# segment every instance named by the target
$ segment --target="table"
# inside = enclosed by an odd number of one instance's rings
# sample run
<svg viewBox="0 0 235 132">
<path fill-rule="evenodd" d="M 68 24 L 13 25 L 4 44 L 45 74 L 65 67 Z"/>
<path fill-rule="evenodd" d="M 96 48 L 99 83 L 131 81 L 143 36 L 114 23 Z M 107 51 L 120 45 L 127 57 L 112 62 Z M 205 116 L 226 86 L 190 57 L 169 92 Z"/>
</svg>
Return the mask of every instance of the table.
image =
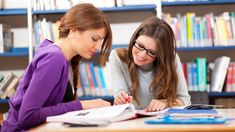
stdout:
<svg viewBox="0 0 235 132">
<path fill-rule="evenodd" d="M 146 118 L 142 118 L 131 120 L 119 122 L 112 123 L 106 126 L 92 127 L 69 127 L 65 126 L 61 123 L 46 123 L 33 129 L 30 130 L 33 132 L 71 132 L 108 132 L 213 132 L 217 132 L 221 131 L 226 132 L 235 132 L 235 120 L 233 120 L 229 121 L 225 124 L 207 125 L 166 125 L 168 124 L 162 125 L 153 125 L 145 124 L 144 121 L 149 119 L 153 119 L 155 117 L 148 117 Z M 225 117 L 229 118 L 233 118 L 235 119 L 235 109 L 219 109 L 218 111 L 222 113 Z"/>
</svg>

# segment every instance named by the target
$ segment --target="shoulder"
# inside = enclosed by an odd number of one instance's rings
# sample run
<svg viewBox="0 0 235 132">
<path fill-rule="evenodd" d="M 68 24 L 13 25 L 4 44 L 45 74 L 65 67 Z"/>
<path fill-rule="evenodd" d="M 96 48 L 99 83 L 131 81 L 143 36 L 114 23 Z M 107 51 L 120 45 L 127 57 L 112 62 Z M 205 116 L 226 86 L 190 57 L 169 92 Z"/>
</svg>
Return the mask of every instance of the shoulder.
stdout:
<svg viewBox="0 0 235 132">
<path fill-rule="evenodd" d="M 128 62 L 128 53 L 127 49 L 123 48 L 118 48 L 114 49 L 111 51 L 109 59 L 117 60 L 118 59 L 120 61 L 125 63 Z"/>
<path fill-rule="evenodd" d="M 35 55 L 33 61 L 35 64 L 40 63 L 44 64 L 44 63 L 52 65 L 57 67 L 60 66 L 67 64 L 67 61 L 64 55 L 60 49 L 60 48 L 54 45 L 47 45 L 49 46 L 40 47 L 38 51 Z"/>
<path fill-rule="evenodd" d="M 181 61 L 179 56 L 176 52 L 175 58 L 175 62 L 176 64 L 181 63 Z"/>
<path fill-rule="evenodd" d="M 114 49 L 110 52 L 109 59 L 111 61 L 120 61 L 120 59 L 117 53 L 116 49 Z"/>
</svg>

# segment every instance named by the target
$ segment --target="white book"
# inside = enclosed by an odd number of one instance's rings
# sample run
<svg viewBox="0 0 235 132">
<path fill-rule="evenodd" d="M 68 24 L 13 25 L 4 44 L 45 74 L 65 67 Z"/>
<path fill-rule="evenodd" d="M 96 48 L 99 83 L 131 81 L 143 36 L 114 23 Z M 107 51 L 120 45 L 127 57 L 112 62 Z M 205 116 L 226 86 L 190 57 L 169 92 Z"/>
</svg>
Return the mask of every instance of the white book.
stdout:
<svg viewBox="0 0 235 132">
<path fill-rule="evenodd" d="M 212 72 L 211 85 L 211 91 L 214 92 L 222 92 L 223 87 L 227 71 L 230 61 L 230 57 L 229 57 L 224 56 L 220 57 L 215 60 Z"/>
<path fill-rule="evenodd" d="M 157 112 L 146 112 L 143 110 L 137 110 L 135 109 L 133 104 L 122 104 L 124 105 L 119 105 L 104 107 L 86 110 L 80 110 L 66 113 L 61 115 L 55 116 L 51 116 L 47 117 L 46 121 L 49 122 L 60 122 L 76 124 L 89 125 L 106 125 L 112 122 L 114 122 L 132 119 L 142 116 L 163 116 L 166 110 L 161 111 Z"/>
<path fill-rule="evenodd" d="M 30 0 L 1 0 L 0 3 L 1 7 L 0 5 L 0 8 L 5 9 L 13 9 L 18 8 L 16 9 L 21 8 L 27 8 L 28 2 Z"/>
<path fill-rule="evenodd" d="M 123 0 L 123 5 L 127 6 L 130 5 L 143 5 L 154 4 L 155 2 L 155 0 Z"/>
</svg>

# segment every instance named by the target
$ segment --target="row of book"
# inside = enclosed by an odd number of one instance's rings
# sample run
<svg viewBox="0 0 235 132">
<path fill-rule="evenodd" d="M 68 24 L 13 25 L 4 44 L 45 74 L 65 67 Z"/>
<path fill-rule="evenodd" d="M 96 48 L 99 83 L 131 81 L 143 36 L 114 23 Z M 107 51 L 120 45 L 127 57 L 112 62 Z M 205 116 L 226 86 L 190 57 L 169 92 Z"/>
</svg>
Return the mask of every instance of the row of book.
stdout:
<svg viewBox="0 0 235 132">
<path fill-rule="evenodd" d="M 40 42 L 41 42 L 46 38 L 50 40 L 54 41 L 58 40 L 59 36 L 59 29 L 60 21 L 55 22 L 57 23 L 53 23 L 51 22 L 46 20 L 46 18 L 41 19 L 43 20 L 38 20 L 36 21 L 35 19 L 34 26 L 35 38 L 36 42 L 35 47 L 36 50 L 39 46 Z"/>
<path fill-rule="evenodd" d="M 189 91 L 198 91 L 223 92 L 221 91 L 228 92 L 235 92 L 235 63 L 233 62 L 230 63 L 230 58 L 223 56 L 216 59 L 214 63 L 208 63 L 206 58 L 196 58 L 194 62 L 190 62 L 182 64 L 185 77 L 188 85 Z M 77 88 L 78 88 L 77 95 L 80 96 L 112 96 L 112 90 L 111 81 L 112 77 L 110 73 L 109 62 L 106 62 L 106 65 L 103 67 L 96 65 L 92 62 L 82 62 L 79 66 L 79 76 Z M 11 72 L 4 75 L 0 75 L 0 98 L 6 98 L 10 97 L 15 93 L 17 86 L 19 82 L 19 77 L 17 77 Z"/>
<path fill-rule="evenodd" d="M 10 72 L 4 75 L 0 74 L 0 98 L 8 98 L 12 96 L 15 92 L 19 82 L 19 77 L 16 76 L 12 73 Z"/>
<path fill-rule="evenodd" d="M 194 47 L 227 46 L 231 46 L 235 45 L 235 12 L 224 12 L 222 15 L 218 16 L 214 16 L 213 13 L 206 14 L 202 17 L 197 17 L 195 13 L 187 13 L 187 14 L 183 16 L 177 13 L 177 17 L 173 17 L 169 14 L 165 14 L 163 18 L 164 19 L 169 23 L 173 30 L 176 38 L 177 46 L 178 47 Z M 46 20 L 46 18 L 41 19 L 43 20 L 35 20 L 34 27 L 35 34 L 37 46 L 44 38 L 47 38 L 54 41 L 58 39 L 58 29 L 60 22 L 58 21 L 55 23 Z M 118 31 L 114 31 L 112 32 L 116 32 Z"/>
<path fill-rule="evenodd" d="M 53 10 L 68 9 L 77 4 L 82 3 L 90 3 L 97 7 L 101 8 L 106 7 L 119 7 L 126 6 L 141 5 L 145 5 L 156 4 L 157 1 L 155 0 L 118 0 L 33 0 L 33 10 L 37 11 L 38 10 Z M 206 0 L 178 0 L 177 1 L 208 1 Z M 163 2 L 172 2 L 176 0 L 164 0 Z"/>
<path fill-rule="evenodd" d="M 76 4 L 84 2 L 93 4 L 97 7 L 112 7 L 119 6 L 138 5 L 142 5 L 155 4 L 156 2 L 156 0 L 115 0 L 32 0 L 32 6 L 33 10 L 49 10 L 64 9 L 68 9 L 72 6 Z M 22 0 L 18 1 L 14 0 L 0 0 L 0 9 L 8 9 L 23 8 L 27 8 L 29 0 Z M 207 0 L 162 0 L 162 2 L 172 2 L 191 1 L 209 1 Z"/>
<path fill-rule="evenodd" d="M 215 63 L 208 63 L 206 59 L 207 58 L 196 58 L 193 62 L 183 63 L 182 65 L 185 77 L 188 85 L 189 91 L 198 91 L 219 92 L 223 92 L 221 91 L 228 92 L 235 92 L 235 64 L 234 62 L 230 62 L 230 58 L 225 56 L 223 56 L 218 58 L 213 62 Z"/>
<path fill-rule="evenodd" d="M 177 47 L 195 47 L 216 46 L 228 46 L 235 45 L 235 12 L 225 12 L 220 15 L 221 16 L 216 16 L 215 17 L 213 13 L 205 14 L 205 15 L 201 17 L 195 15 L 197 14 L 193 13 L 186 13 L 186 15 L 177 14 L 176 17 L 172 17 L 171 14 L 164 14 L 163 18 L 170 24 L 174 32 L 176 39 L 177 43 Z"/>
<path fill-rule="evenodd" d="M 11 26 L 10 25 L 2 24 L 0 22 L 0 53 L 2 53 L 10 51 L 13 45 L 13 34 L 11 30 Z"/>
<path fill-rule="evenodd" d="M 112 95 L 111 80 L 111 76 L 109 66 L 109 62 L 106 62 L 105 66 L 103 67 L 102 67 L 98 65 L 94 65 L 94 63 L 92 62 L 82 62 L 79 66 L 79 70 L 80 74 L 78 82 L 79 82 L 77 87 L 79 88 L 77 95 L 80 96 L 85 96 L 89 95 L 96 96 L 108 96 Z"/>
</svg>

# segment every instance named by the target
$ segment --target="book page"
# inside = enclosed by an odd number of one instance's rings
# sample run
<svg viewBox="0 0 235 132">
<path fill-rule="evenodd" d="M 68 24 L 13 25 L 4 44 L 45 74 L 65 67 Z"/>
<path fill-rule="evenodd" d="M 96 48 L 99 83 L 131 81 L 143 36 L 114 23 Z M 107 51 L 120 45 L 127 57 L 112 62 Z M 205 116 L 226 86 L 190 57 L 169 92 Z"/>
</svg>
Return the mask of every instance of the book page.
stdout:
<svg viewBox="0 0 235 132">
<path fill-rule="evenodd" d="M 62 122 L 78 124 L 96 124 L 101 125 L 110 123 L 112 119 L 116 118 L 117 117 L 127 109 L 130 108 L 131 104 L 125 104 L 123 105 L 119 105 L 106 107 L 96 108 L 97 109 L 82 110 L 70 112 L 60 115 L 47 117 L 47 122 Z"/>
</svg>

